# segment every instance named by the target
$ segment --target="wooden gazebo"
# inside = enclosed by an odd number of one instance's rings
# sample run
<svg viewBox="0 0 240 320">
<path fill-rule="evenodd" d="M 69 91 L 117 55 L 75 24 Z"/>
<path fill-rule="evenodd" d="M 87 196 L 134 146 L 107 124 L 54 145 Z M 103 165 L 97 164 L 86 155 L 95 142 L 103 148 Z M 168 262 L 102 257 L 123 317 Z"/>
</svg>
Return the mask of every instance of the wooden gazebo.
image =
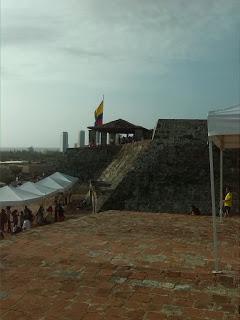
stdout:
<svg viewBox="0 0 240 320">
<path fill-rule="evenodd" d="M 110 144 L 120 144 L 120 135 L 125 135 L 128 137 L 130 134 L 133 138 L 133 141 L 140 141 L 149 138 L 151 131 L 141 126 L 133 124 L 127 121 L 122 119 L 117 119 L 119 120 L 112 121 L 99 126 L 92 126 L 88 127 L 89 131 L 89 145 L 107 145 L 108 141 Z M 109 139 L 107 138 L 109 134 Z"/>
</svg>

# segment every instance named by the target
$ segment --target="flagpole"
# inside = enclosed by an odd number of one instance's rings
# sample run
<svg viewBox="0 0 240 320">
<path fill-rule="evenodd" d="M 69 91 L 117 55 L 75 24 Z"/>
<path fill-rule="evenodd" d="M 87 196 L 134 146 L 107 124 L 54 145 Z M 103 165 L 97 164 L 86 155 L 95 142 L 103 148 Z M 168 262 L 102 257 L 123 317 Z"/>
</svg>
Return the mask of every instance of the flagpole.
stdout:
<svg viewBox="0 0 240 320">
<path fill-rule="evenodd" d="M 103 112 L 104 110 L 104 93 L 103 95 Z M 102 124 L 103 122 L 103 115 L 102 117 Z M 102 141 L 102 135 L 101 137 L 101 143 Z"/>
<path fill-rule="evenodd" d="M 103 109 L 104 107 L 104 93 L 103 96 L 103 101 L 102 99 L 103 103 Z"/>
</svg>

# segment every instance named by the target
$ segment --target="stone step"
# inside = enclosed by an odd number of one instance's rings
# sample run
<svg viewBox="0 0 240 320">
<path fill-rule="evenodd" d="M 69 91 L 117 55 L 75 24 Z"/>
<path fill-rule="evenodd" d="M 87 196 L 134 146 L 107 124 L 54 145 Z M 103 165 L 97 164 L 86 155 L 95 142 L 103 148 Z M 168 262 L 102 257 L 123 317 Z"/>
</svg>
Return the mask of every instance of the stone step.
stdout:
<svg viewBox="0 0 240 320">
<path fill-rule="evenodd" d="M 111 184 L 111 189 L 104 193 L 99 196 L 98 201 L 97 208 L 99 212 L 103 206 L 106 202 L 110 198 L 112 193 L 113 193 L 124 178 L 132 169 L 133 171 L 136 160 L 142 152 L 144 152 L 149 145 L 150 141 L 145 142 L 141 142 L 123 146 L 120 152 L 114 161 L 104 170 L 99 179 Z"/>
</svg>

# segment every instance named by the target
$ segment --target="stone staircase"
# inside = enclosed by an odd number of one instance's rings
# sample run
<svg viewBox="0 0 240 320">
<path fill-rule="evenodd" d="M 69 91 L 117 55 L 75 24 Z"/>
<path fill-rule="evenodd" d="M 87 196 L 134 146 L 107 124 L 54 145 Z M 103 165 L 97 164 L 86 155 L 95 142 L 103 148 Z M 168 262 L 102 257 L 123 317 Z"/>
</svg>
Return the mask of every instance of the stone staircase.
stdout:
<svg viewBox="0 0 240 320">
<path fill-rule="evenodd" d="M 127 174 L 134 169 L 136 161 L 143 152 L 150 146 L 151 140 L 144 140 L 146 141 L 136 142 L 132 144 L 128 144 L 124 145 L 119 153 L 115 159 L 111 163 L 102 173 L 97 180 L 110 184 L 110 187 L 106 188 L 102 188 L 101 190 L 98 190 L 97 212 L 101 211 L 104 205 L 109 199 L 118 186 L 122 181 Z"/>
</svg>

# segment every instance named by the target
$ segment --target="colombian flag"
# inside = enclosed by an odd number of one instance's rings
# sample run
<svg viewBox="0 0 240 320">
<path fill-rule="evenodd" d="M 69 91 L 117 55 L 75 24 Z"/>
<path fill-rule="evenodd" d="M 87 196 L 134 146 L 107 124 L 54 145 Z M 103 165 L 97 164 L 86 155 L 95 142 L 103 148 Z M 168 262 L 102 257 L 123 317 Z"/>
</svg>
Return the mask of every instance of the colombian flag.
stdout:
<svg viewBox="0 0 240 320">
<path fill-rule="evenodd" d="M 98 107 L 95 111 L 95 126 L 98 126 L 103 124 L 103 114 L 104 102 L 102 99 L 102 101 Z"/>
</svg>

